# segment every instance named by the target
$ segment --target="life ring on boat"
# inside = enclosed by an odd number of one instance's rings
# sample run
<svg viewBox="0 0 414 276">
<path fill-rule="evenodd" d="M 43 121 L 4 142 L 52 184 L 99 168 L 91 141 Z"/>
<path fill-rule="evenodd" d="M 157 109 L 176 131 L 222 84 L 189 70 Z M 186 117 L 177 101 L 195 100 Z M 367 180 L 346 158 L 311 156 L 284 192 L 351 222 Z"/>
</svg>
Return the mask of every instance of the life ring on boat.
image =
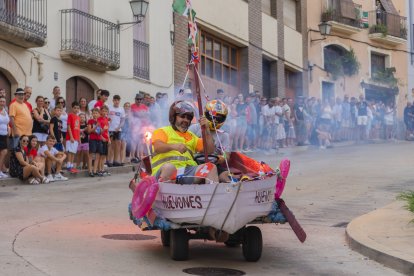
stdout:
<svg viewBox="0 0 414 276">
<path fill-rule="evenodd" d="M 137 186 L 134 192 L 131 205 L 132 213 L 135 218 L 140 218 L 144 217 L 151 208 L 152 205 L 155 200 L 157 194 L 159 189 L 159 185 L 154 176 L 150 176 L 152 177 L 147 177 L 141 180 Z"/>
<path fill-rule="evenodd" d="M 279 199 L 283 192 L 285 187 L 286 179 L 289 173 L 290 167 L 290 160 L 286 159 L 282 159 L 280 163 L 279 168 L 280 173 L 279 173 L 276 181 L 275 194 L 275 199 Z"/>
</svg>

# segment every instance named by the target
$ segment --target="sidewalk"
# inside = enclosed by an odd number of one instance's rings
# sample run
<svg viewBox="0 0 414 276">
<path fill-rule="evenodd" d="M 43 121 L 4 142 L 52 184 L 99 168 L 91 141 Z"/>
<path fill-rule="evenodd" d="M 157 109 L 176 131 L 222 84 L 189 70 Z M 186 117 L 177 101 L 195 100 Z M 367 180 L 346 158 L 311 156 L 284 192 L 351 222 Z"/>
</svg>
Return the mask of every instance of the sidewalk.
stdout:
<svg viewBox="0 0 414 276">
<path fill-rule="evenodd" d="M 109 167 L 105 169 L 112 174 L 110 175 L 112 176 L 105 176 L 108 177 L 114 177 L 114 175 L 119 174 L 130 173 L 132 179 L 133 175 L 133 167 L 137 164 L 129 164 L 124 166 L 118 167 Z M 72 174 L 70 173 L 65 170 L 63 170 L 64 174 L 64 176 L 70 178 L 68 179 L 78 178 L 82 177 L 87 179 L 84 181 L 95 181 L 100 178 L 98 177 L 93 177 L 93 178 L 88 176 L 88 172 L 87 170 L 83 170 L 76 174 Z M 30 185 L 28 184 L 23 182 L 16 178 L 6 178 L 4 179 L 0 179 L 0 187 L 10 186 L 17 185 L 26 185 L 24 184 Z M 69 181 L 61 182 L 64 183 L 70 183 L 70 180 Z"/>
<path fill-rule="evenodd" d="M 397 201 L 392 204 L 359 217 L 349 223 L 346 230 L 346 236 L 349 246 L 354 250 L 384 265 L 408 275 L 414 275 L 414 223 L 409 222 L 414 219 L 414 214 L 406 210 L 404 207 L 405 202 L 401 201 Z"/>
</svg>

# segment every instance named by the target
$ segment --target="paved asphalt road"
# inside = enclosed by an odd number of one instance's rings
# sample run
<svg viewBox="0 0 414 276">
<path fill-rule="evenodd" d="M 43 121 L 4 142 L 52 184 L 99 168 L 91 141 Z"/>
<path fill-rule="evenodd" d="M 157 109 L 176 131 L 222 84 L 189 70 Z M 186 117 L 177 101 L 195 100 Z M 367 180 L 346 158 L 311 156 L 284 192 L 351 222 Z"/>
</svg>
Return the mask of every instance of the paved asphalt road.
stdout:
<svg viewBox="0 0 414 276">
<path fill-rule="evenodd" d="M 128 220 L 127 206 L 132 196 L 126 185 L 131 174 L 100 178 L 79 178 L 69 182 L 35 186 L 12 186 L 0 187 L 0 275 L 186 275 L 181 271 L 186 268 L 203 266 L 228 268 L 242 270 L 248 275 L 396 275 L 399 274 L 347 248 L 344 232 L 346 223 L 356 217 L 392 202 L 398 192 L 413 188 L 414 143 L 396 143 L 339 147 L 329 150 L 286 150 L 274 157 L 265 154 L 259 158 L 273 165 L 286 155 L 292 159 L 292 167 L 284 197 L 288 205 L 302 224 L 308 235 L 308 240 L 302 245 L 287 225 L 262 225 L 264 248 L 261 260 L 256 263 L 244 262 L 240 248 L 228 248 L 214 242 L 190 241 L 191 260 L 183 262 L 174 262 L 169 257 L 168 250 L 162 247 L 158 231 L 142 232 Z M 103 235 L 121 234 L 116 240 L 106 239 Z M 146 240 L 124 240 L 118 238 L 128 238 L 131 233 L 133 238 L 142 237 Z"/>
</svg>

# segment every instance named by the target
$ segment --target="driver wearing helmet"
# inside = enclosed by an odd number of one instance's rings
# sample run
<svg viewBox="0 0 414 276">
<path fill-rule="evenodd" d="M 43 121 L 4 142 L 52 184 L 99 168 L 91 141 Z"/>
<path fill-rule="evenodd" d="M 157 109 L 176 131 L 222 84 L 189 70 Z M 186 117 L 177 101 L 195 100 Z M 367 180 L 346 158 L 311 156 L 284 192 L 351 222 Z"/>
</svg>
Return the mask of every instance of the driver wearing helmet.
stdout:
<svg viewBox="0 0 414 276">
<path fill-rule="evenodd" d="M 224 125 L 228 112 L 227 106 L 220 100 L 216 99 L 208 102 L 205 107 L 204 115 L 208 121 L 208 128 L 212 134 L 215 146 L 215 150 L 213 154 L 218 157 L 216 164 L 219 176 L 220 182 L 229 182 L 229 173 L 226 165 L 226 161 L 230 156 L 231 153 L 227 151 L 230 147 L 230 141 L 229 134 L 220 128 Z M 190 126 L 189 130 L 195 134 L 199 137 L 201 137 L 201 128 L 199 124 L 194 124 Z"/>
<path fill-rule="evenodd" d="M 154 151 L 154 155 L 151 161 L 152 171 L 152 175 L 164 182 L 174 180 L 179 184 L 201 184 L 206 179 L 214 182 L 218 182 L 217 168 L 214 164 L 210 163 L 199 165 L 193 159 L 195 152 L 203 152 L 203 146 L 205 146 L 208 153 L 213 153 L 215 148 L 213 139 L 208 126 L 209 121 L 204 117 L 200 118 L 199 122 L 201 126 L 206 126 L 206 145 L 203 145 L 203 140 L 188 130 L 194 115 L 194 110 L 192 104 L 186 101 L 176 101 L 171 106 L 169 110 L 169 118 L 170 126 L 160 128 L 154 131 L 152 138 L 152 142 Z"/>
</svg>

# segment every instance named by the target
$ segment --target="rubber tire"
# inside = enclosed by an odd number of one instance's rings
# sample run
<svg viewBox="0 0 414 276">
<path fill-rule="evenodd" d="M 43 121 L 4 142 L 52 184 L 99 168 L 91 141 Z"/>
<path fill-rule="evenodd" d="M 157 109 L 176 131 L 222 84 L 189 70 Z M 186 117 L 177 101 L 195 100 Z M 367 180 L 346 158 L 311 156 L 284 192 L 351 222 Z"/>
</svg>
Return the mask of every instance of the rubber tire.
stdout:
<svg viewBox="0 0 414 276">
<path fill-rule="evenodd" d="M 262 252 L 263 244 L 262 236 L 260 228 L 259 228 L 255 226 L 250 226 L 245 229 L 244 234 L 242 246 L 243 255 L 246 261 L 253 262 L 255 262 L 259 260 L 261 256 Z"/>
<path fill-rule="evenodd" d="M 172 229 L 174 230 L 170 230 L 170 255 L 173 260 L 178 261 L 184 261 L 188 259 L 189 255 L 189 239 L 188 234 L 186 229 Z"/>
<path fill-rule="evenodd" d="M 165 247 L 169 247 L 170 245 L 170 230 L 166 231 L 165 230 L 161 230 L 161 237 L 162 245 Z"/>
</svg>

